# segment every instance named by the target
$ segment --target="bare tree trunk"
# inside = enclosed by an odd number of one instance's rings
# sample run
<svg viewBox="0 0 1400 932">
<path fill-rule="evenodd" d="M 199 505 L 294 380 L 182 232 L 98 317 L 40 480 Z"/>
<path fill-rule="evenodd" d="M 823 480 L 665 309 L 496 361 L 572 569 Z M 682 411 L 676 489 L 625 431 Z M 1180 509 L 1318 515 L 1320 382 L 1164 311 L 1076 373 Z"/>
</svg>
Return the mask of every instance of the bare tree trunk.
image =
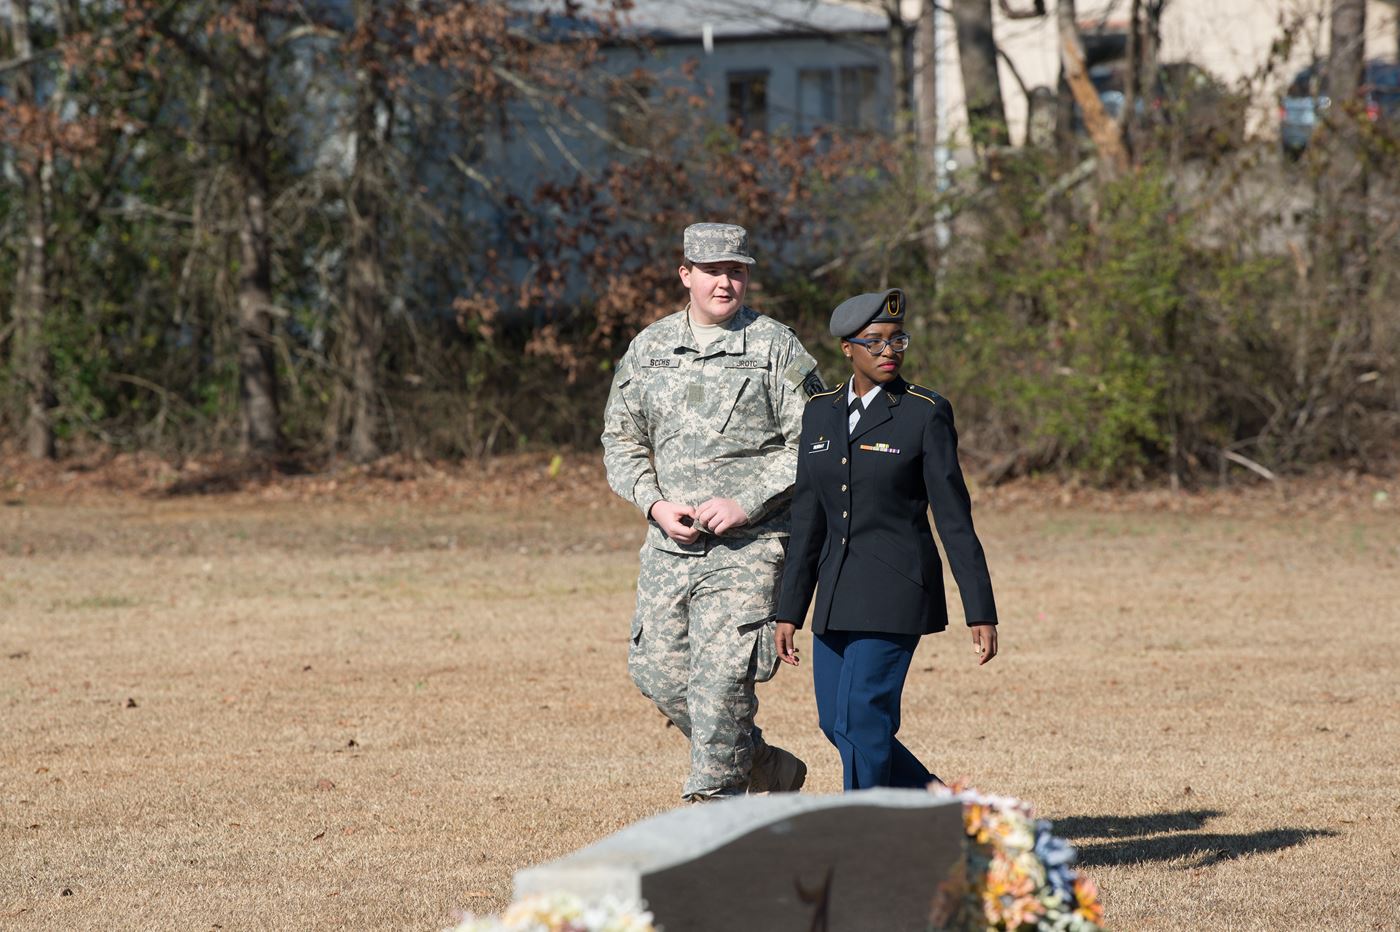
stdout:
<svg viewBox="0 0 1400 932">
<path fill-rule="evenodd" d="M 1055 95 L 1055 131 L 1054 136 L 1056 152 L 1061 161 L 1067 162 L 1076 157 L 1078 146 L 1074 126 L 1074 98 L 1068 83 L 1062 66 L 1059 73 Z"/>
<path fill-rule="evenodd" d="M 23 173 L 25 212 L 25 230 L 11 315 L 16 323 L 15 351 L 17 358 L 16 372 L 20 375 L 25 394 L 25 450 L 34 459 L 53 459 L 56 455 L 56 443 L 51 413 L 56 404 L 53 382 L 52 360 L 43 326 L 47 303 L 47 200 L 43 175 L 47 170 L 46 158 Z"/>
<path fill-rule="evenodd" d="M 46 146 L 40 142 L 33 145 L 32 159 L 18 159 L 24 194 L 25 214 L 24 238 L 21 246 L 12 307 L 16 330 L 13 346 L 13 364 L 24 388 L 25 406 L 24 425 L 25 449 L 29 456 L 38 459 L 53 459 L 57 453 L 51 412 L 56 403 L 53 386 L 52 361 L 43 329 L 47 309 L 47 224 L 52 165 Z M 30 58 L 33 53 L 30 31 L 29 0 L 12 0 L 12 41 L 15 58 L 22 60 Z M 29 64 L 17 69 L 14 84 L 15 103 L 21 107 L 34 107 L 35 89 Z"/>
<path fill-rule="evenodd" d="M 1167 0 L 1132 0 L 1128 41 L 1128 51 L 1125 72 L 1125 98 L 1119 123 L 1123 130 L 1125 142 L 1130 151 L 1134 149 L 1143 123 L 1138 114 L 1139 100 L 1146 104 L 1158 93 L 1158 50 L 1160 46 L 1160 22 Z"/>
<path fill-rule="evenodd" d="M 1128 160 L 1118 124 L 1108 117 L 1087 72 L 1084 52 L 1077 26 L 1074 0 L 1059 0 L 1057 8 L 1057 20 L 1064 77 L 1075 102 L 1079 107 L 1085 126 L 1099 154 L 1101 169 L 1110 178 L 1127 172 Z"/>
<path fill-rule="evenodd" d="M 1141 44 L 1142 0 L 1131 0 L 1126 52 L 1124 66 L 1124 101 L 1118 120 L 1123 136 L 1125 145 L 1131 154 L 1135 152 L 1138 141 L 1136 131 L 1135 111 L 1140 93 L 1140 61 L 1142 54 Z"/>
<path fill-rule="evenodd" d="M 956 28 L 958 54 L 965 92 L 971 137 L 976 150 L 980 153 L 1007 145 L 1010 139 L 999 80 L 997 50 L 994 37 L 991 0 L 952 0 L 951 8 Z"/>
<path fill-rule="evenodd" d="M 349 422 L 349 453 L 353 460 L 364 464 L 382 455 L 378 440 L 379 406 L 379 356 L 383 343 L 383 312 L 386 298 L 385 277 L 382 252 L 383 194 L 386 189 L 385 150 L 387 130 L 379 129 L 379 104 L 386 96 L 372 70 L 362 61 L 356 75 L 355 159 L 349 189 L 349 240 L 342 355 L 348 375 L 348 396 L 342 410 Z M 356 30 L 362 34 L 362 57 L 373 56 L 374 42 L 363 35 L 373 28 L 371 0 L 355 0 Z"/>
<path fill-rule="evenodd" d="M 935 18 L 938 14 L 937 0 L 922 0 L 915 32 L 916 62 L 918 68 L 916 122 L 917 167 L 920 188 L 936 203 L 939 193 L 939 141 L 937 28 Z M 928 226 L 920 238 L 926 269 L 936 277 L 938 273 L 941 250 L 937 225 Z"/>
<path fill-rule="evenodd" d="M 266 191 L 265 179 L 245 167 L 239 217 L 240 265 L 237 289 L 238 348 L 242 447 L 245 453 L 269 454 L 281 449 L 280 415 L 274 345 L 274 317 L 271 298 L 270 251 L 267 240 Z"/>
<path fill-rule="evenodd" d="M 237 317 L 241 443 L 244 454 L 267 455 L 281 451 L 282 445 L 274 333 L 274 315 L 272 297 L 271 248 L 267 211 L 270 196 L 269 163 L 270 134 L 265 109 L 267 90 L 266 62 L 261 54 L 247 50 L 244 104 L 253 110 L 245 115 L 235 168 L 240 180 L 239 228 L 240 260 L 237 287 Z"/>
<path fill-rule="evenodd" d="M 1327 230 L 1336 255 L 1336 271 L 1341 291 L 1339 299 L 1344 305 L 1363 297 L 1368 283 L 1368 247 L 1367 212 L 1368 182 L 1359 123 L 1365 118 L 1359 93 L 1364 78 L 1366 0 L 1332 0 L 1330 51 L 1328 77 L 1332 105 L 1329 120 L 1334 132 L 1323 187 Z"/>
<path fill-rule="evenodd" d="M 916 135 L 919 153 L 918 163 L 923 186 L 930 191 L 935 190 L 937 179 L 936 151 L 938 142 L 938 85 L 935 17 L 938 13 L 936 0 L 922 0 L 915 36 L 918 71 L 918 87 Z"/>
<path fill-rule="evenodd" d="M 1168 0 L 1141 0 L 1144 8 L 1140 14 L 1137 39 L 1138 51 L 1136 58 L 1136 81 L 1139 95 L 1150 96 L 1156 93 L 1158 82 L 1158 62 L 1160 45 L 1161 21 Z"/>
<path fill-rule="evenodd" d="M 888 49 L 893 87 L 893 99 L 896 118 L 895 128 L 899 138 L 907 143 L 913 140 L 915 131 L 913 103 L 911 94 L 914 69 L 911 61 L 913 48 L 911 29 L 903 19 L 900 0 L 883 0 L 883 5 L 889 24 L 887 35 Z"/>
</svg>

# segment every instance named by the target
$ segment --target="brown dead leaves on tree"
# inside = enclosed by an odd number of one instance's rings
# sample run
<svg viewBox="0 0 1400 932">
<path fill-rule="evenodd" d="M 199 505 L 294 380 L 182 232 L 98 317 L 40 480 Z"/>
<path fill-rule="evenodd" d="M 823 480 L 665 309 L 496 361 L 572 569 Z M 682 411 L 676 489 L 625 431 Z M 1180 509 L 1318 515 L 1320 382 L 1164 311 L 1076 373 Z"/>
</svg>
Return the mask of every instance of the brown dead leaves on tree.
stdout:
<svg viewBox="0 0 1400 932">
<path fill-rule="evenodd" d="M 620 344 L 647 324 L 684 306 L 684 294 L 677 281 L 682 229 L 702 219 L 737 222 L 751 229 L 763 273 L 822 241 L 838 211 L 822 210 L 823 200 L 853 189 L 869 172 L 894 172 L 898 154 L 887 140 L 864 137 L 843 138 L 819 133 L 802 137 L 781 137 L 755 132 L 742 137 L 704 138 L 703 112 L 710 102 L 671 88 L 653 125 L 655 144 L 644 156 L 613 160 L 596 178 L 582 173 L 568 180 L 542 182 L 530 198 L 508 198 L 510 235 L 531 264 L 532 274 L 514 281 L 498 265 L 479 294 L 455 302 L 460 327 L 486 339 L 499 333 L 498 320 L 507 314 L 530 315 L 538 321 L 526 343 L 526 352 L 557 362 L 571 383 L 583 372 L 611 361 Z M 585 315 L 568 305 L 569 295 L 583 293 Z"/>
</svg>

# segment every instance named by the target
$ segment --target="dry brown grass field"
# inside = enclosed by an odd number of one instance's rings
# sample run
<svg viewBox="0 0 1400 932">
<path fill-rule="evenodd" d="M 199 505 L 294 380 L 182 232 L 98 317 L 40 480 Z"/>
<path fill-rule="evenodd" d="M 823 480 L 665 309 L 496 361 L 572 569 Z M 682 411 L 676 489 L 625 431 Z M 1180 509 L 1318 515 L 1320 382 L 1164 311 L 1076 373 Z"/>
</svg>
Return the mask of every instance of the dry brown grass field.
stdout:
<svg viewBox="0 0 1400 932">
<path fill-rule="evenodd" d="M 686 762 L 683 741 L 629 685 L 624 661 L 641 519 L 606 493 L 593 467 L 576 463 L 550 481 L 539 463 L 478 482 L 470 472 L 420 481 L 229 483 L 158 478 L 141 489 L 65 491 L 70 475 L 38 488 L 9 478 L 0 510 L 0 929 L 442 929 L 459 910 L 493 911 L 507 903 L 514 870 L 562 854 L 675 804 Z M 924 639 L 906 693 L 903 739 L 943 776 L 1030 800 L 1080 847 L 1083 865 L 1101 884 L 1112 929 L 1400 929 L 1400 486 L 1371 483 L 1300 499 L 1283 490 L 1244 495 L 1069 496 L 1049 487 L 979 493 L 978 516 L 1003 611 L 1002 657 L 978 670 L 963 631 Z M 808 667 L 763 686 L 759 719 L 771 738 L 809 760 L 813 792 L 839 791 L 839 760 L 816 729 Z"/>
</svg>

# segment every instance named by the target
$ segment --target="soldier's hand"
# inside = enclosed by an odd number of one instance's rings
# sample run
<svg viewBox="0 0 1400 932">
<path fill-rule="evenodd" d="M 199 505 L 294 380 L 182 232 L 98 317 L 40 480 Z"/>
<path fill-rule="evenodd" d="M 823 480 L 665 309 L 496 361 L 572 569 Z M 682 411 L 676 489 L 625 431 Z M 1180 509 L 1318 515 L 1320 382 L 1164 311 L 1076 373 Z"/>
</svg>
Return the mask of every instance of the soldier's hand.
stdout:
<svg viewBox="0 0 1400 932">
<path fill-rule="evenodd" d="M 973 647 L 978 657 L 978 664 L 982 665 L 988 662 L 996 656 L 998 648 L 997 635 L 997 626 L 988 624 L 972 626 Z"/>
<path fill-rule="evenodd" d="M 796 627 L 794 623 L 780 621 L 776 623 L 775 636 L 775 641 L 778 657 L 784 663 L 795 666 L 800 665 L 800 658 L 794 642 Z"/>
<path fill-rule="evenodd" d="M 661 500 L 654 503 L 650 510 L 650 515 L 657 523 L 668 537 L 681 544 L 691 544 L 697 540 L 701 531 L 693 525 L 696 517 L 696 508 Z"/>
<path fill-rule="evenodd" d="M 748 524 L 748 516 L 741 506 L 733 499 L 721 498 L 712 498 L 698 506 L 695 512 L 696 519 L 703 523 L 713 534 L 720 535 L 731 529 Z"/>
</svg>

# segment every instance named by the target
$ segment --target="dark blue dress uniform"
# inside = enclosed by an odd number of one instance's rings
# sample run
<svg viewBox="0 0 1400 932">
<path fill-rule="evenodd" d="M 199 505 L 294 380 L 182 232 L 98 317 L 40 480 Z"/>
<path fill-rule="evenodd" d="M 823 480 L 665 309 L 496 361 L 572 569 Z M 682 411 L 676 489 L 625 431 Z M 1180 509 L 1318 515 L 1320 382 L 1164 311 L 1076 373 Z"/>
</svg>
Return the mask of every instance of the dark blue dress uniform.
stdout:
<svg viewBox="0 0 1400 932">
<path fill-rule="evenodd" d="M 948 621 L 941 565 L 927 517 L 930 508 L 962 598 L 967 624 L 996 624 L 997 617 L 987 563 L 972 522 L 970 499 L 957 458 L 957 438 L 951 405 L 937 392 L 897 379 L 883 386 L 852 430 L 848 430 L 847 385 L 813 397 L 805 406 L 792 511 L 792 528 L 777 617 L 801 627 L 813 595 L 814 682 L 821 728 L 841 753 L 847 790 L 878 786 L 925 786 L 933 776 L 895 737 L 899 727 L 900 694 L 919 636 L 945 629 Z"/>
</svg>

